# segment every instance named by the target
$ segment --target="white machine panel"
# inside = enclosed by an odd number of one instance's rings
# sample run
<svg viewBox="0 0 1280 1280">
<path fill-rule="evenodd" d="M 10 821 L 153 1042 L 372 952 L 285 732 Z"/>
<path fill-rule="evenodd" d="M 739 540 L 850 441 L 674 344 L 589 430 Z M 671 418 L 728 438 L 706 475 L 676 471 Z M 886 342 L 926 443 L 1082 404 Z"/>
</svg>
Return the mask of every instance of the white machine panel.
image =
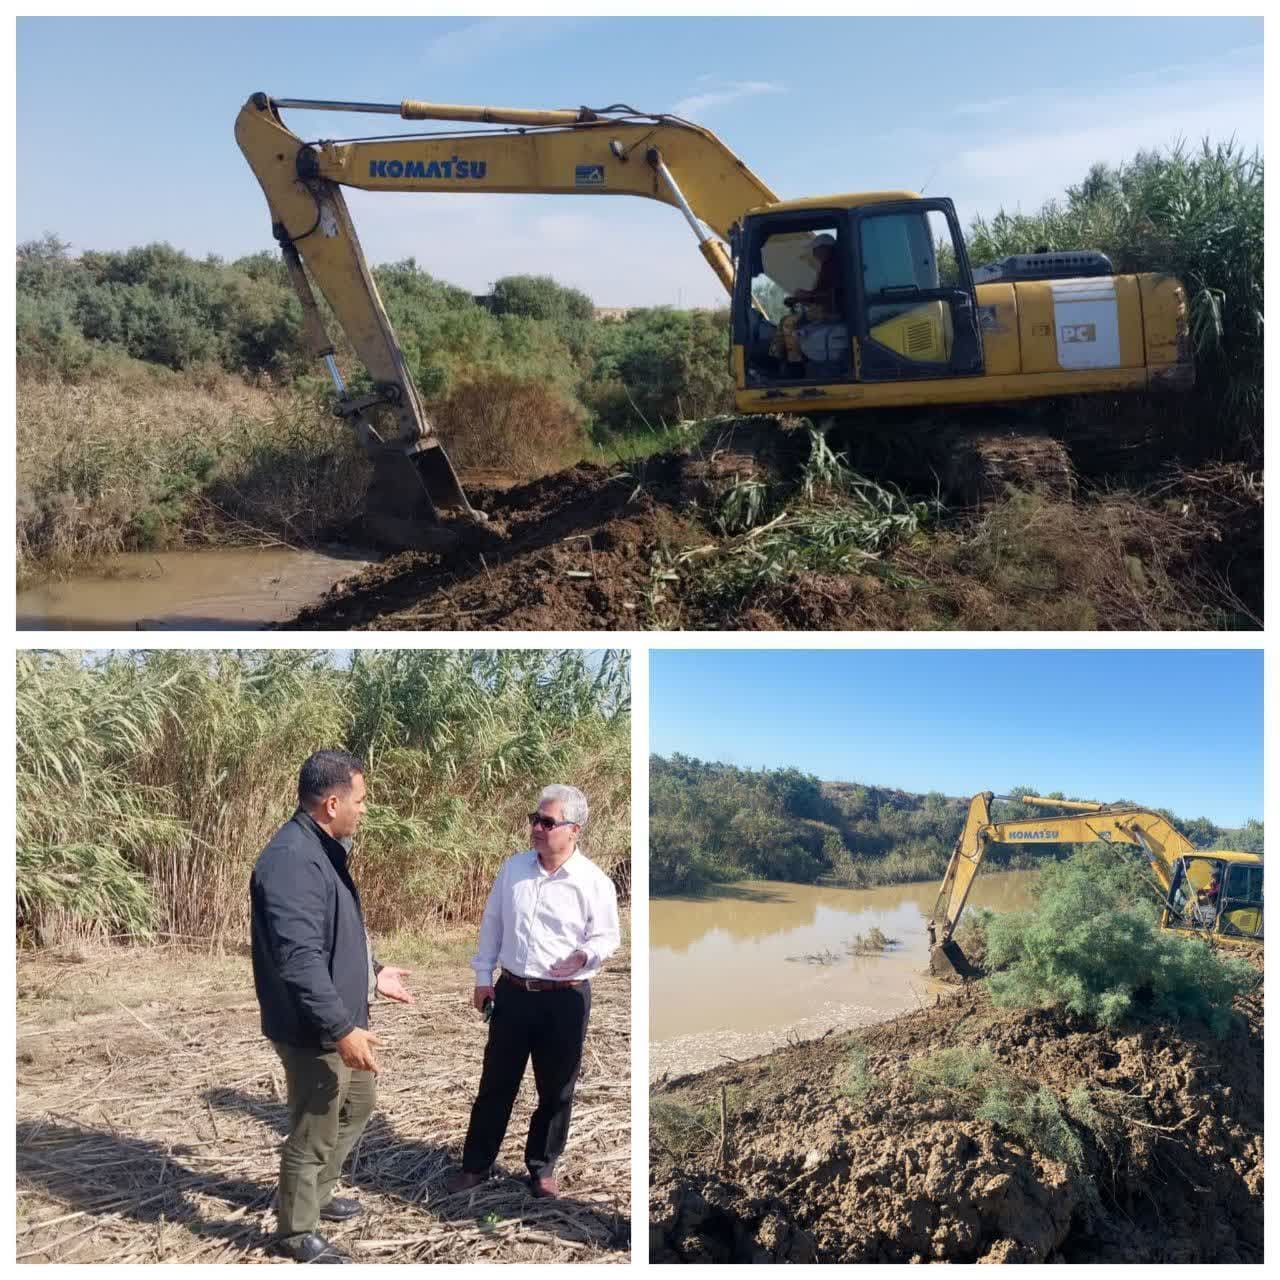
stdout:
<svg viewBox="0 0 1280 1280">
<path fill-rule="evenodd" d="M 1113 279 L 1082 278 L 1052 281 L 1057 352 L 1059 363 L 1063 369 L 1114 368 L 1121 365 L 1117 298 Z"/>
</svg>

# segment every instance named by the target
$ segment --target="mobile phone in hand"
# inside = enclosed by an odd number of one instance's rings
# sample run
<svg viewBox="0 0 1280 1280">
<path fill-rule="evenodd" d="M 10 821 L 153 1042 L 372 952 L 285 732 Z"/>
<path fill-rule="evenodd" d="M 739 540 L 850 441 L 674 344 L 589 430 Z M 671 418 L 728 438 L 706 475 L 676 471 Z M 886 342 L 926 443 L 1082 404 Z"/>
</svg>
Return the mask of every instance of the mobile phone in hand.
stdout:
<svg viewBox="0 0 1280 1280">
<path fill-rule="evenodd" d="M 494 1004 L 492 997 L 485 997 L 482 1002 L 481 1011 L 483 1021 L 488 1023 L 492 1015 Z"/>
</svg>

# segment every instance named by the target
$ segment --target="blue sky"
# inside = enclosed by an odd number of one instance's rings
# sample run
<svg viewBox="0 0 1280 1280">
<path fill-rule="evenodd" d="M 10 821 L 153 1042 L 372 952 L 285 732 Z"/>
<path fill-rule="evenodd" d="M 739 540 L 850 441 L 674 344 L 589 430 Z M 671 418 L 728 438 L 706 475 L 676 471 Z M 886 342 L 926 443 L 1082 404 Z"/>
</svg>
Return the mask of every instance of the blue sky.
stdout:
<svg viewBox="0 0 1280 1280">
<path fill-rule="evenodd" d="M 1232 826 L 1262 815 L 1262 657 L 1257 651 L 1027 650 L 695 651 L 653 650 L 650 660 L 650 746 L 657 755 L 681 754 L 753 768 L 793 766 L 827 780 L 854 781 L 959 796 L 1023 785 L 1104 802 L 1123 798 Z"/>
<path fill-rule="evenodd" d="M 628 103 L 642 110 L 681 112 L 716 132 L 783 197 L 908 186 L 954 197 L 964 219 L 1005 206 L 1032 209 L 1083 176 L 1092 160 L 1122 161 L 1138 150 L 1208 135 L 1260 145 L 1262 137 L 1262 19 L 1155 17 L 1118 19 L 779 19 L 405 18 L 19 19 L 17 25 L 17 240 L 55 231 L 77 248 L 115 249 L 162 239 L 192 253 L 231 257 L 273 246 L 262 194 L 233 142 L 233 117 L 249 94 L 389 102 L 411 97 L 446 102 L 543 107 Z M 353 192 L 349 200 L 368 255 L 375 263 L 414 256 L 425 269 L 478 293 L 505 273 L 539 271 L 586 290 L 600 306 L 717 304 L 723 296 L 677 212 L 649 201 L 484 195 L 396 196 Z M 295 113 L 286 120 L 305 138 L 370 133 L 369 117 Z M 414 126 L 387 116 L 375 132 L 410 131 Z"/>
</svg>

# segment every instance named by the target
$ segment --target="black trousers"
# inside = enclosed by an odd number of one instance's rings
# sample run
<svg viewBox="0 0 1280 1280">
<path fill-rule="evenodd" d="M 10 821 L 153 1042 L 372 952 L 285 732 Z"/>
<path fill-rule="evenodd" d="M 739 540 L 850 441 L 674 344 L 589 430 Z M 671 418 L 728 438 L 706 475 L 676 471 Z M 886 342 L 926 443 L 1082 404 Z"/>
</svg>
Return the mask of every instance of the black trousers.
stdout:
<svg viewBox="0 0 1280 1280">
<path fill-rule="evenodd" d="M 463 1150 L 463 1171 L 486 1174 L 497 1158 L 527 1064 L 531 1058 L 539 1102 L 531 1119 L 525 1150 L 525 1163 L 533 1177 L 549 1176 L 565 1147 L 570 1124 L 573 1096 L 579 1072 L 591 1001 L 589 981 L 581 987 L 533 992 L 501 978 L 496 987 L 480 1082 Z"/>
</svg>

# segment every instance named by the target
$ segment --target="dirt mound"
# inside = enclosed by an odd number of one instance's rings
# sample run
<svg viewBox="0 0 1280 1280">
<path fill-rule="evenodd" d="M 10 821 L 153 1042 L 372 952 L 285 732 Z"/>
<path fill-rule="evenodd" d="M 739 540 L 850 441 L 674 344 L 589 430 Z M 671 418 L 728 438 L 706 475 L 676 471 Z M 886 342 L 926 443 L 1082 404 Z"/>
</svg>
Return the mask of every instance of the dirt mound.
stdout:
<svg viewBox="0 0 1280 1280">
<path fill-rule="evenodd" d="M 710 1137 L 697 1152 L 673 1152 L 656 1123 L 651 1158 L 651 1261 L 846 1261 L 1260 1262 L 1262 1258 L 1263 1091 L 1260 995 L 1246 1007 L 1247 1023 L 1221 1042 L 1193 1030 L 1140 1025 L 1107 1032 L 1055 1011 L 996 1011 L 972 985 L 939 1006 L 868 1029 L 855 1039 L 830 1037 L 674 1083 L 655 1092 L 655 1103 L 697 1117 Z M 1041 1143 L 957 1107 L 946 1095 L 922 1094 L 910 1065 L 947 1050 L 989 1051 L 988 1072 L 1053 1090 L 1080 1141 L 1076 1157 L 1047 1154 Z M 723 1088 L 729 1122 L 720 1160 L 716 1101 Z M 858 1082 L 850 1085 L 850 1052 L 859 1053 Z"/>
<path fill-rule="evenodd" d="M 490 518 L 482 543 L 445 554 L 409 552 L 396 555 L 347 580 L 287 625 L 293 629 L 572 630 L 631 630 L 648 624 L 657 585 L 648 557 L 663 541 L 683 545 L 695 536 L 676 513 L 678 480 L 672 460 L 662 459 L 645 468 L 644 478 L 589 464 L 508 489 L 476 488 L 470 500 Z"/>
<path fill-rule="evenodd" d="M 472 484 L 471 501 L 489 516 L 487 528 L 451 552 L 402 552 L 344 581 L 285 626 L 298 629 L 538 630 L 751 629 L 755 630 L 1189 628 L 1261 617 L 1261 577 L 1250 548 L 1261 539 L 1261 503 L 1244 496 L 1222 501 L 1223 486 L 1206 479 L 1186 502 L 1176 481 L 1148 495 L 1119 492 L 1071 497 L 1075 481 L 1056 446 L 1036 452 L 1030 440 L 992 435 L 984 447 L 1019 472 L 1033 471 L 1028 454 L 1044 473 L 1033 492 L 1015 492 L 977 512 L 956 513 L 873 554 L 853 543 L 836 573 L 828 537 L 843 548 L 842 512 L 854 526 L 869 515 L 833 493 L 819 500 L 821 520 L 778 523 L 782 513 L 810 503 L 799 484 L 810 450 L 810 433 L 782 417 L 717 422 L 695 443 L 622 470 L 586 464 L 512 488 Z"/>
</svg>

